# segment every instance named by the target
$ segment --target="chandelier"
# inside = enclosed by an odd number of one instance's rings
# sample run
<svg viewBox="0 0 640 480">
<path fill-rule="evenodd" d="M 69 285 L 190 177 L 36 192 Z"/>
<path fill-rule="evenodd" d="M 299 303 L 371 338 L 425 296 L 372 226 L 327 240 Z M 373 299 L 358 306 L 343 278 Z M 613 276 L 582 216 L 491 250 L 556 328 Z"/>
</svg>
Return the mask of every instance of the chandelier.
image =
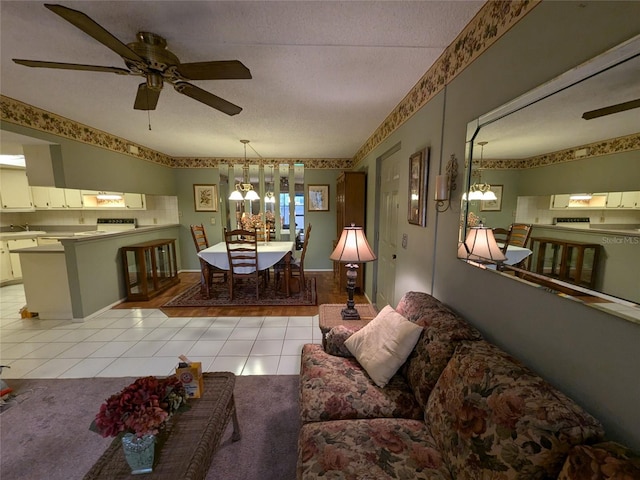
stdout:
<svg viewBox="0 0 640 480">
<path fill-rule="evenodd" d="M 258 194 L 253 188 L 253 185 L 249 182 L 248 175 L 248 168 L 246 152 L 246 147 L 250 140 L 240 140 L 240 142 L 244 144 L 244 149 L 243 182 L 235 183 L 235 189 L 229 197 L 229 200 L 239 201 L 248 200 L 252 201 L 261 199 Z"/>
<path fill-rule="evenodd" d="M 471 201 L 476 200 L 498 200 L 495 194 L 491 189 L 491 185 L 487 183 L 482 183 L 481 178 L 481 174 L 483 159 L 483 152 L 484 146 L 489 142 L 483 141 L 478 143 L 481 147 L 481 156 L 479 169 L 472 172 L 472 179 L 477 179 L 470 187 L 468 193 L 463 194 L 463 200 L 467 200 Z"/>
</svg>

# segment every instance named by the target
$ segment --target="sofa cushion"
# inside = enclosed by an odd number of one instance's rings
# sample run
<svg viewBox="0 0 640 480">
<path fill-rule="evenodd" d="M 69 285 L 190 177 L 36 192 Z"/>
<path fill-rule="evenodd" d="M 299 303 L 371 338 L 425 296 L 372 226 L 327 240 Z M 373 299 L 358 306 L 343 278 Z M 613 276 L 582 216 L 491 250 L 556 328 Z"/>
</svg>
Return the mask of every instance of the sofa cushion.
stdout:
<svg viewBox="0 0 640 480">
<path fill-rule="evenodd" d="M 512 357 L 485 341 L 461 342 L 443 373 L 429 399 L 426 412 L 427 425 L 439 449 L 453 476 L 459 480 L 483 478 L 494 478 L 499 472 L 500 478 L 557 478 L 565 458 L 573 445 L 600 441 L 604 433 L 601 424 L 566 396 Z"/>
<path fill-rule="evenodd" d="M 409 320 L 423 327 L 424 332 L 401 370 L 412 389 L 419 404 L 425 407 L 430 394 L 438 379 L 447 364 L 459 342 L 463 340 L 479 340 L 483 337 L 479 332 L 441 302 L 432 296 L 422 292 L 407 292 L 401 299 L 395 310 Z"/>
<path fill-rule="evenodd" d="M 627 448 L 614 442 L 605 442 L 591 446 L 583 445 L 573 447 L 570 452 L 559 475 L 558 480 L 611 479 L 630 479 L 640 479 L 640 456 Z"/>
<path fill-rule="evenodd" d="M 347 357 L 354 357 L 344 343 L 352 334 L 360 329 L 360 326 L 351 326 L 339 325 L 334 327 L 326 334 L 324 347 L 326 352 L 332 355 Z"/>
<path fill-rule="evenodd" d="M 423 422 L 414 420 L 400 419 L 371 419 L 324 422 L 303 425 L 298 440 L 297 478 L 306 480 L 315 478 L 328 479 L 380 480 L 385 479 L 417 479 L 450 480 L 451 478 Z"/>
<path fill-rule="evenodd" d="M 387 305 L 378 314 L 373 320 L 352 335 L 345 341 L 345 345 L 367 372 L 372 379 L 382 389 L 403 364 L 413 349 L 422 332 L 422 328 L 406 319 L 395 311 L 392 307 Z"/>
<path fill-rule="evenodd" d="M 334 356 L 325 352 L 320 344 L 305 344 L 302 349 L 300 379 L 300 413 L 302 423 L 330 420 L 362 418 L 391 417 L 418 419 L 423 417 L 423 411 L 418 405 L 411 390 L 402 376 L 395 375 L 383 390 L 374 384 L 355 358 L 349 358 Z"/>
</svg>

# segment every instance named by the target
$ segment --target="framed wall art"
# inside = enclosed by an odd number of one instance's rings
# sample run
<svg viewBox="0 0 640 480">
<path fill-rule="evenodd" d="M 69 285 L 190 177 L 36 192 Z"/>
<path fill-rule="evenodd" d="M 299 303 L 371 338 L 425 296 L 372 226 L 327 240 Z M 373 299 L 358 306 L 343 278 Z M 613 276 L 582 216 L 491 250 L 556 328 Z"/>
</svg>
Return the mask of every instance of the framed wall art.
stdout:
<svg viewBox="0 0 640 480">
<path fill-rule="evenodd" d="M 193 184 L 194 192 L 194 199 L 195 211 L 216 212 L 218 211 L 218 201 L 217 184 Z"/>
<path fill-rule="evenodd" d="M 409 163 L 408 222 L 415 225 L 426 226 L 426 213 L 427 193 L 429 162 L 429 149 L 426 148 L 411 155 L 409 159 Z"/>
<path fill-rule="evenodd" d="M 481 200 L 480 205 L 480 211 L 501 211 L 502 200 L 503 194 L 503 185 L 497 185 L 491 184 L 491 189 L 495 194 L 497 198 L 496 200 Z"/>
<path fill-rule="evenodd" d="M 329 184 L 323 185 L 307 185 L 307 205 L 308 211 L 329 211 Z"/>
</svg>

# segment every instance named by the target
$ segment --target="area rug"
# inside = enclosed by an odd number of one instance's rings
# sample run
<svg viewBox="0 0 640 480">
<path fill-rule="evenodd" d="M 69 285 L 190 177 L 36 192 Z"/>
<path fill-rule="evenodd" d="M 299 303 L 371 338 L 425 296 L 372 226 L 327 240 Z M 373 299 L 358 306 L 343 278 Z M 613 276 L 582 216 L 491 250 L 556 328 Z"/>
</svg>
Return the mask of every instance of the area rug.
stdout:
<svg viewBox="0 0 640 480">
<path fill-rule="evenodd" d="M 205 298 L 200 292 L 200 284 L 195 284 L 163 305 L 162 308 L 169 307 L 203 307 L 226 306 L 317 306 L 316 279 L 312 277 L 305 280 L 307 284 L 303 292 L 293 293 L 288 297 L 283 293 L 276 291 L 274 281 L 268 282 L 266 286 L 261 286 L 259 296 L 256 300 L 255 283 L 251 282 L 245 282 L 234 287 L 234 299 L 230 300 L 228 284 L 213 282 L 211 298 Z"/>
<path fill-rule="evenodd" d="M 87 429 L 105 399 L 132 382 L 134 378 L 88 378 L 75 379 L 8 380 L 16 395 L 11 401 L 12 405 L 0 414 L 0 478 L 10 480 L 32 480 L 36 479 L 59 480 L 82 479 L 113 439 L 103 438 Z M 228 428 L 213 459 L 205 480 L 291 480 L 296 478 L 297 438 L 299 429 L 298 394 L 299 377 L 295 375 L 266 375 L 262 376 L 237 376 L 234 393 L 242 437 L 238 442 L 231 442 L 232 424 Z"/>
</svg>

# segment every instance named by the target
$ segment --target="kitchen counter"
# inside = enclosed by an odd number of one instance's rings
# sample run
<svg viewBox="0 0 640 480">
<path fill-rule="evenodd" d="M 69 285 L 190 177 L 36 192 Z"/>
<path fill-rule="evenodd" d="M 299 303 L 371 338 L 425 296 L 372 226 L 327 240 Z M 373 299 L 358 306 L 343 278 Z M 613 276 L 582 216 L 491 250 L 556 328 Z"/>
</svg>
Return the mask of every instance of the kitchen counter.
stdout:
<svg viewBox="0 0 640 480">
<path fill-rule="evenodd" d="M 133 244 L 167 238 L 179 240 L 180 224 L 146 226 L 119 232 L 95 232 L 91 234 L 77 235 L 65 230 L 43 232 L 37 236 L 41 238 L 56 238 L 59 242 L 26 248 L 16 249 L 22 264 L 26 266 L 22 278 L 24 284 L 28 310 L 39 313 L 40 319 L 70 319 L 81 322 L 126 299 L 126 291 L 122 260 L 120 252 L 122 248 Z"/>
<path fill-rule="evenodd" d="M 628 235 L 636 237 L 640 237 L 640 229 L 636 228 L 632 225 L 628 228 L 622 228 L 618 225 L 608 226 L 605 224 L 598 224 L 592 225 L 588 228 L 570 227 L 561 225 L 539 224 L 533 224 L 533 227 L 576 233 L 598 234 L 615 235 Z"/>
</svg>

